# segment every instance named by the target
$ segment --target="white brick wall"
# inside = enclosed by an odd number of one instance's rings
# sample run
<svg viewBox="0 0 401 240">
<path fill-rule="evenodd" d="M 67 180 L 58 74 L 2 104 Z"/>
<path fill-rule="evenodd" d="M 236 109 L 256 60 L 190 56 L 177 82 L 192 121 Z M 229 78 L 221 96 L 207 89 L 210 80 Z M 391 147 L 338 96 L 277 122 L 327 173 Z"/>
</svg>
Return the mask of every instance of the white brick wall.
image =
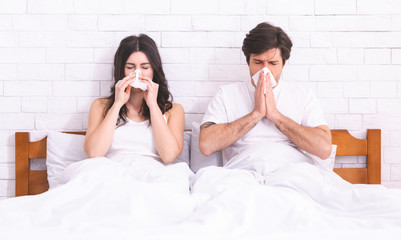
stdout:
<svg viewBox="0 0 401 240">
<path fill-rule="evenodd" d="M 249 72 L 241 48 L 246 33 L 260 22 L 269 21 L 283 28 L 290 36 L 294 44 L 290 59 L 284 70 L 282 80 L 311 87 L 318 97 L 330 127 L 349 129 L 356 137 L 365 137 L 367 128 L 382 128 L 382 180 L 386 186 L 401 187 L 401 2 L 397 0 L 384 0 L 379 2 L 372 0 L 209 0 L 204 1 L 186 0 L 101 0 L 74 1 L 70 0 L 0 0 L 0 199 L 14 195 L 14 131 L 57 129 L 62 130 L 82 130 L 87 128 L 88 110 L 93 99 L 108 95 L 112 83 L 112 64 L 115 51 L 121 39 L 131 34 L 146 33 L 154 39 L 160 50 L 166 75 L 176 102 L 183 104 L 186 114 L 186 128 L 190 130 L 192 121 L 200 121 L 210 100 L 219 86 L 249 78 Z M 343 158 L 338 161 L 337 166 L 364 166 L 366 160 L 359 158 Z"/>
</svg>

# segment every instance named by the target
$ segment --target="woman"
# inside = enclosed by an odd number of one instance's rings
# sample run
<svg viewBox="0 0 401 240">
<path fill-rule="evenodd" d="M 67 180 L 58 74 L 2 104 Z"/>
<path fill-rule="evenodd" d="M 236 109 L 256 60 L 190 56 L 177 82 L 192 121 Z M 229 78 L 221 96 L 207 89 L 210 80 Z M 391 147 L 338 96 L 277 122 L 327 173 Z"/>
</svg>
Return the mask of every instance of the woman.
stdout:
<svg viewBox="0 0 401 240">
<path fill-rule="evenodd" d="M 138 36 L 129 36 L 121 41 L 114 58 L 114 72 L 115 86 L 111 88 L 112 94 L 107 98 L 99 98 L 93 102 L 90 110 L 88 128 L 85 140 L 85 150 L 89 158 L 106 156 L 111 157 L 122 154 L 135 154 L 154 157 L 166 164 L 175 160 L 181 152 L 183 147 L 184 113 L 182 106 L 170 101 L 171 96 L 162 66 L 161 59 L 155 42 L 144 33 Z M 146 84 L 147 90 L 136 88 L 131 86 L 136 76 Z M 138 69 L 142 70 L 141 75 L 133 72 Z"/>
</svg>

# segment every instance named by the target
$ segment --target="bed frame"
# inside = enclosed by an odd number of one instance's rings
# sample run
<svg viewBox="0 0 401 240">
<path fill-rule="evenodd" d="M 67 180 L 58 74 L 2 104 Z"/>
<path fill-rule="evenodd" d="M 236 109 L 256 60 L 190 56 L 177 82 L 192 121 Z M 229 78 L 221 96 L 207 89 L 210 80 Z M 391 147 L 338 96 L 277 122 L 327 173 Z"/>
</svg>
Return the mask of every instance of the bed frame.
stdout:
<svg viewBox="0 0 401 240">
<path fill-rule="evenodd" d="M 367 156 L 367 168 L 335 168 L 334 171 L 344 179 L 354 184 L 381 184 L 381 129 L 367 129 L 367 139 L 361 139 L 355 138 L 346 130 L 331 130 L 333 144 L 337 145 L 337 156 L 353 156 L 362 155 Z M 29 132 L 15 132 L 15 158 L 16 180 L 16 196 L 31 195 L 39 194 L 47 191 L 49 187 L 47 179 L 47 173 L 45 170 L 41 171 L 30 170 L 30 159 L 35 158 L 46 158 L 47 142 L 46 137 L 40 141 L 32 142 L 29 141 Z M 68 132 L 66 133 L 85 135 L 85 132 Z"/>
</svg>

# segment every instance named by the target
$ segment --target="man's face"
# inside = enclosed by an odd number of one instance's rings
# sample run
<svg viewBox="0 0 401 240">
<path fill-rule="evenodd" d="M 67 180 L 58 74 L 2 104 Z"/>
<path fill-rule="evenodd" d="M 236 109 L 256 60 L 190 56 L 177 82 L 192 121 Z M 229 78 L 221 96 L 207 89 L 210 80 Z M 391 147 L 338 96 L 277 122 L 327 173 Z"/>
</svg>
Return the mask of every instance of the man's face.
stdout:
<svg viewBox="0 0 401 240">
<path fill-rule="evenodd" d="M 272 74 L 277 82 L 278 83 L 281 76 L 282 70 L 284 66 L 282 58 L 280 49 L 278 48 L 274 48 L 260 54 L 252 54 L 250 55 L 249 64 L 250 75 L 252 76 L 260 70 L 265 67 L 267 67 L 272 73 Z M 251 77 L 251 81 L 253 81 L 252 79 Z"/>
</svg>

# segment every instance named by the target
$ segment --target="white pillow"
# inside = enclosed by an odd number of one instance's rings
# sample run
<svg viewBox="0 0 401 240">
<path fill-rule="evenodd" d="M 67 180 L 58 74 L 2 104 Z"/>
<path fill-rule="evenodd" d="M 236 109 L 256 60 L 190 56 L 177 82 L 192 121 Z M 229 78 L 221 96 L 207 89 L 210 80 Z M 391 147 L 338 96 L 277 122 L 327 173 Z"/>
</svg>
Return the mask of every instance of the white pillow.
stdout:
<svg viewBox="0 0 401 240">
<path fill-rule="evenodd" d="M 194 173 L 195 172 L 196 172 L 200 169 L 209 166 L 222 166 L 222 152 L 220 151 L 214 153 L 208 156 L 205 156 L 200 152 L 199 145 L 200 123 L 194 122 L 192 124 L 191 149 L 190 167 Z"/>
<path fill-rule="evenodd" d="M 48 178 L 49 185 L 50 189 L 58 185 L 58 181 L 57 179 L 62 173 L 66 167 L 75 162 L 83 160 L 88 158 L 84 148 L 85 135 L 68 134 L 55 131 L 49 131 L 47 135 L 47 153 L 46 162 Z"/>
<path fill-rule="evenodd" d="M 186 131 L 185 133 L 184 131 L 184 143 L 182 152 L 173 163 L 185 162 L 186 163 L 189 165 L 190 153 L 191 135 L 191 132 Z"/>
<path fill-rule="evenodd" d="M 318 157 L 314 155 L 303 150 L 301 151 L 305 154 L 312 159 L 315 165 L 321 168 L 329 171 L 333 171 L 336 154 L 337 145 L 332 145 L 332 150 L 330 156 L 326 159 L 321 159 Z"/>
</svg>

